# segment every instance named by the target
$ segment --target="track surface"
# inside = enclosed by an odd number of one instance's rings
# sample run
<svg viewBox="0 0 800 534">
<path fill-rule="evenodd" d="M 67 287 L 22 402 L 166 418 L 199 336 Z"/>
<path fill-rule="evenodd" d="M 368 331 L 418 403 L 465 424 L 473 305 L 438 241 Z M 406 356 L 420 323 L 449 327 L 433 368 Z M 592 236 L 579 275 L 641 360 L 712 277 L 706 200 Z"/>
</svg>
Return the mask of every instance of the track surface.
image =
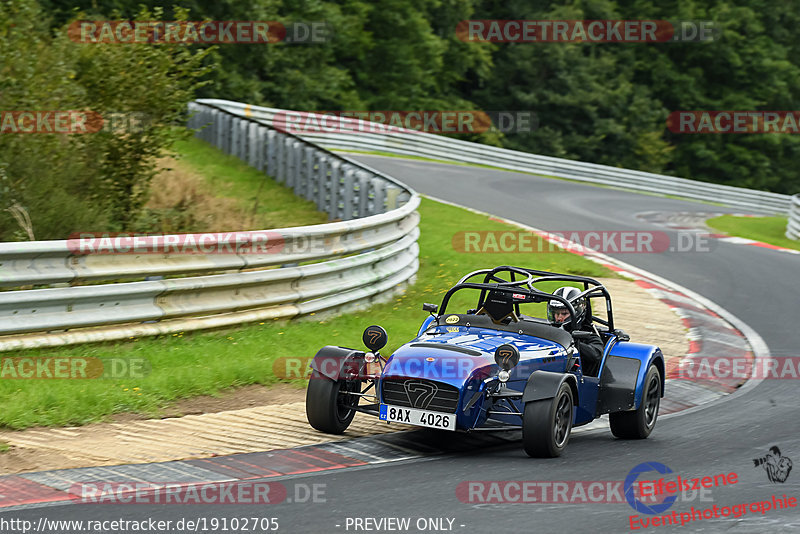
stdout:
<svg viewBox="0 0 800 534">
<path fill-rule="evenodd" d="M 753 459 L 764 456 L 772 445 L 778 445 L 784 455 L 800 463 L 800 383 L 796 380 L 766 380 L 745 393 L 695 411 L 662 419 L 650 439 L 633 443 L 615 440 L 606 428 L 574 435 L 563 457 L 552 460 L 527 459 L 518 443 L 400 462 L 284 478 L 291 498 L 294 485 L 324 484 L 324 503 L 285 503 L 268 506 L 164 506 L 66 505 L 0 514 L 0 518 L 102 519 L 159 519 L 243 517 L 278 517 L 281 532 L 351 532 L 368 530 L 348 527 L 347 518 L 410 517 L 410 532 L 417 532 L 416 521 L 421 518 L 450 518 L 454 532 L 629 532 L 629 516 L 638 515 L 627 503 L 557 504 L 468 504 L 457 499 L 456 488 L 463 481 L 620 481 L 638 464 L 649 461 L 663 463 L 683 477 L 698 477 L 737 472 L 739 482 L 691 500 L 678 500 L 667 513 L 768 500 L 774 495 L 800 498 L 800 466 L 796 466 L 785 483 L 770 483 L 763 468 L 753 466 Z M 635 214 L 647 211 L 676 212 L 727 212 L 725 208 L 494 170 L 358 155 L 360 161 L 392 175 L 423 193 L 548 230 L 660 230 L 675 235 L 675 231 L 638 220 Z M 712 241 L 711 253 L 608 254 L 685 286 L 734 313 L 765 339 L 773 356 L 797 356 L 796 315 L 800 301 L 800 257 L 764 249 Z M 750 511 L 741 517 L 706 519 L 681 526 L 651 527 L 646 531 L 759 532 L 800 531 L 800 507 L 760 513 Z M 446 435 L 440 439 L 461 440 L 463 435 Z"/>
</svg>

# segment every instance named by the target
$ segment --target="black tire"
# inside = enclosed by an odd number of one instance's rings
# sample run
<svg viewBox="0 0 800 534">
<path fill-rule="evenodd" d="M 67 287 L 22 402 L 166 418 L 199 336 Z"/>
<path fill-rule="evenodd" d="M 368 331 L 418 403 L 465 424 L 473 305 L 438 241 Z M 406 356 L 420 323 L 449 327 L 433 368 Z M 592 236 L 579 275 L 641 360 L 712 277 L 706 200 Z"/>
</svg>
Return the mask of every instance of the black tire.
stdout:
<svg viewBox="0 0 800 534">
<path fill-rule="evenodd" d="M 574 406 L 572 390 L 565 381 L 560 387 L 555 398 L 529 402 L 525 406 L 523 414 L 523 424 L 522 435 L 524 450 L 531 457 L 559 457 L 568 443 L 572 427 Z"/>
<path fill-rule="evenodd" d="M 661 395 L 661 378 L 659 370 L 655 365 L 651 365 L 645 377 L 642 399 L 639 408 L 633 411 L 619 412 L 609 414 L 611 433 L 618 438 L 627 439 L 644 439 L 648 437 L 654 428 L 657 420 Z"/>
<path fill-rule="evenodd" d="M 349 381 L 341 380 L 335 381 L 322 375 L 315 370 L 312 373 L 307 390 L 306 403 L 307 418 L 312 427 L 323 432 L 333 434 L 342 434 L 348 427 L 352 421 L 356 412 L 353 407 L 358 405 L 359 396 L 349 395 L 343 392 L 361 392 L 361 381 Z"/>
</svg>

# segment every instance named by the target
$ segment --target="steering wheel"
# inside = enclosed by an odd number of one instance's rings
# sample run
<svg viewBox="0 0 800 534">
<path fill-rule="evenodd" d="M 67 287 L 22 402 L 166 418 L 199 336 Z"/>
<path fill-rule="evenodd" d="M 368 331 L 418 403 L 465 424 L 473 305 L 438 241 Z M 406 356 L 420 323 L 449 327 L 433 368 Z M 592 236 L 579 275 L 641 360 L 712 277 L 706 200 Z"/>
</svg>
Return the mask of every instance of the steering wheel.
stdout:
<svg viewBox="0 0 800 534">
<path fill-rule="evenodd" d="M 478 315 L 489 315 L 495 324 L 501 324 L 509 317 L 516 322 L 520 321 L 518 313 L 518 304 L 514 304 L 510 300 L 505 303 L 492 300 L 492 296 L 493 290 L 482 290 L 481 298 L 476 313 Z M 511 278 L 517 273 L 523 277 L 518 280 L 506 280 L 498 276 L 496 271 L 492 271 L 487 273 L 484 279 L 484 283 L 495 282 L 498 288 L 520 288 L 525 287 L 532 290 L 533 275 L 529 272 L 511 267 L 507 267 L 497 272 L 508 272 Z M 483 291 L 489 291 L 486 295 L 485 300 Z"/>
<path fill-rule="evenodd" d="M 520 287 L 527 286 L 528 288 L 532 288 L 533 276 L 531 273 L 517 268 L 510 267 L 498 272 L 508 272 L 512 274 L 517 273 L 525 278 L 518 280 L 505 280 L 501 278 L 495 273 L 488 273 L 484 280 L 484 284 L 492 281 L 496 283 L 501 287 Z"/>
</svg>

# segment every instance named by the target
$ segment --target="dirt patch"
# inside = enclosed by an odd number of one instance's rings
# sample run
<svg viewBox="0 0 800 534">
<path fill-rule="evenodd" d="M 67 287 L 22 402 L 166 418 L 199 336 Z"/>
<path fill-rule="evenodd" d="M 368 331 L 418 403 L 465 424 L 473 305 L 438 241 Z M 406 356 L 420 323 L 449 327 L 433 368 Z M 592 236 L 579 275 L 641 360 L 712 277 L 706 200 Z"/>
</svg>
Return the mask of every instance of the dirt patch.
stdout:
<svg viewBox="0 0 800 534">
<path fill-rule="evenodd" d="M 201 176 L 193 172 L 186 164 L 175 158 L 167 156 L 158 161 L 158 173 L 153 179 L 150 186 L 150 196 L 141 219 L 136 225 L 143 227 L 136 230 L 156 231 L 161 233 L 229 231 L 252 227 L 255 222 L 254 218 L 238 199 L 222 196 L 223 192 L 216 189 Z"/>
<path fill-rule="evenodd" d="M 305 401 L 305 388 L 288 384 L 277 384 L 271 386 L 251 385 L 224 391 L 218 396 L 200 396 L 178 401 L 163 409 L 160 418 L 168 418 L 207 413 L 215 413 L 253 407 Z M 144 420 L 154 418 L 143 414 L 124 413 L 113 415 L 110 421 L 115 423 Z"/>
<path fill-rule="evenodd" d="M 66 455 L 54 450 L 30 449 L 16 447 L 12 446 L 9 450 L 0 454 L 0 474 L 9 474 L 56 469 L 79 467 L 83 466 L 82 462 L 72 460 Z"/>
<path fill-rule="evenodd" d="M 51 432 L 54 440 L 75 438 L 78 434 L 91 436 L 95 452 L 90 452 L 82 448 L 83 452 L 80 456 L 66 446 L 63 451 L 50 447 L 44 448 L 12 445 L 4 452 L 0 452 L 0 475 L 57 469 L 63 469 L 96 465 L 112 465 L 120 463 L 102 452 L 114 447 L 118 439 L 113 424 L 128 423 L 157 419 L 170 419 L 188 415 L 211 414 L 262 406 L 281 405 L 301 402 L 305 401 L 305 388 L 299 385 L 277 384 L 272 386 L 251 385 L 225 391 L 217 396 L 202 396 L 181 400 L 166 407 L 160 416 L 155 418 L 143 414 L 127 413 L 113 415 L 108 422 L 57 429 L 43 427 L 3 433 L 11 440 L 15 438 L 24 442 L 27 436 L 36 435 L 42 432 Z"/>
</svg>

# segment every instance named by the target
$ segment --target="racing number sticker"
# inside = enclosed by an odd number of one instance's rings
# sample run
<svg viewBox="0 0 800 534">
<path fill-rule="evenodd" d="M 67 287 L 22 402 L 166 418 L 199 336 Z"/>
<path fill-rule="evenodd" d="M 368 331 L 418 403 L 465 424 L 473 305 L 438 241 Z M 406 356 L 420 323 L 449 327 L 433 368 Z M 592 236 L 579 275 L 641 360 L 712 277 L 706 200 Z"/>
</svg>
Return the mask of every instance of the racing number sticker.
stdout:
<svg viewBox="0 0 800 534">
<path fill-rule="evenodd" d="M 366 333 L 366 334 L 369 338 L 370 343 L 375 344 L 382 335 L 382 331 L 375 329 L 368 329 Z"/>
<path fill-rule="evenodd" d="M 508 365 L 510 361 L 514 354 L 512 350 L 507 349 L 503 349 L 498 351 L 497 354 L 502 360 L 504 365 Z"/>
<path fill-rule="evenodd" d="M 446 318 L 446 323 L 449 324 L 454 324 L 459 322 L 459 317 L 456 315 L 451 315 Z"/>
</svg>

